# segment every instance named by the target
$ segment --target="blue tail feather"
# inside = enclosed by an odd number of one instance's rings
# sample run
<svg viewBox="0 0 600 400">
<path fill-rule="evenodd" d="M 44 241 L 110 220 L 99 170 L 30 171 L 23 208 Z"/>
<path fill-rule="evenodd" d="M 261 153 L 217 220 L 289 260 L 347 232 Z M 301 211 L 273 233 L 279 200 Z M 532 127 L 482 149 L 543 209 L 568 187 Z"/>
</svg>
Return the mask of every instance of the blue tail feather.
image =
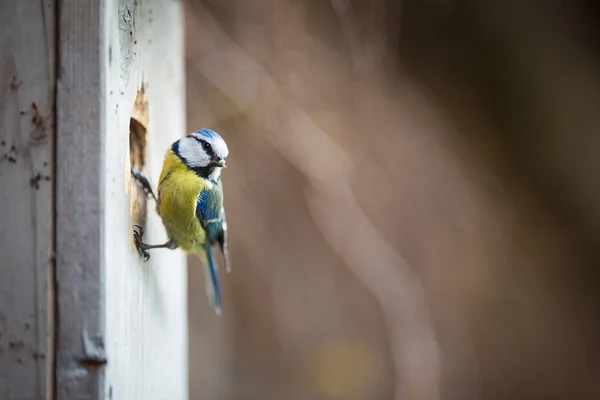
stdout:
<svg viewBox="0 0 600 400">
<path fill-rule="evenodd" d="M 206 270 L 206 276 L 210 300 L 212 305 L 214 309 L 217 314 L 222 314 L 222 302 L 221 291 L 218 274 L 218 268 L 216 262 L 214 258 L 213 249 L 211 245 L 205 247 L 207 265 L 205 266 Z"/>
</svg>

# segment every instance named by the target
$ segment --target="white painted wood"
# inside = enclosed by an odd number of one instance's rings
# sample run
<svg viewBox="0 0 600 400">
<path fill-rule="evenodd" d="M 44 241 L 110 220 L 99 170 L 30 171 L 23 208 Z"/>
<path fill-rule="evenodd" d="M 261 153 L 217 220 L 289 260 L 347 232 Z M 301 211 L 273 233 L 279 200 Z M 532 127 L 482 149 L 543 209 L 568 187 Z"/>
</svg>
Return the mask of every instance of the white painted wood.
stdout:
<svg viewBox="0 0 600 400">
<path fill-rule="evenodd" d="M 106 380 L 107 392 L 114 399 L 172 400 L 187 399 L 188 385 L 187 360 L 187 277 L 185 254 L 179 250 L 158 249 L 152 252 L 149 263 L 142 263 L 130 239 L 124 236 L 124 232 L 130 232 L 132 223 L 129 208 L 129 199 L 126 192 L 130 186 L 128 138 L 129 120 L 137 91 L 144 83 L 149 109 L 148 143 L 145 171 L 156 189 L 164 154 L 171 144 L 185 133 L 183 26 L 181 5 L 176 1 L 151 0 L 143 1 L 128 1 L 108 0 L 105 9 L 107 40 L 103 53 L 112 55 L 112 61 L 106 64 L 106 81 L 109 89 L 106 93 L 106 150 L 104 154 L 103 171 L 105 178 L 104 203 L 104 260 L 106 272 L 106 344 L 109 359 Z M 164 229 L 155 211 L 155 204 L 149 199 L 145 242 L 154 243 L 167 241 Z"/>
<path fill-rule="evenodd" d="M 54 1 L 0 1 L 0 395 L 0 399 L 43 399 L 52 388 L 47 382 L 52 353 L 49 349 L 52 331 L 48 326 L 51 315 L 48 299 L 52 266 L 52 211 L 54 116 Z"/>
<path fill-rule="evenodd" d="M 180 2 L 157 0 L 96 0 L 83 3 L 73 0 L 63 0 L 61 7 L 61 73 L 59 81 L 58 112 L 60 122 L 58 127 L 57 268 L 59 319 L 57 345 L 57 399 L 187 399 L 187 342 L 186 259 L 182 251 L 156 250 L 148 263 L 143 263 L 132 243 L 132 219 L 130 214 L 129 121 L 137 92 L 144 83 L 149 106 L 148 144 L 145 171 L 156 186 L 164 153 L 172 142 L 185 133 L 184 114 L 184 84 L 182 14 Z M 155 212 L 154 204 L 149 203 L 145 241 L 155 243 L 166 239 L 163 227 Z"/>
</svg>

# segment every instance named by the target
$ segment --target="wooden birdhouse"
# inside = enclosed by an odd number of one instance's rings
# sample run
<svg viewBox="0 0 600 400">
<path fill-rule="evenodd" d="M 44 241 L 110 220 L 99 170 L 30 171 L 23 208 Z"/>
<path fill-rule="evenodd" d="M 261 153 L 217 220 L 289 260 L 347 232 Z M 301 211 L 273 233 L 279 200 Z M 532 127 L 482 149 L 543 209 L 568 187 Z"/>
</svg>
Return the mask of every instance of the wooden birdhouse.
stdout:
<svg viewBox="0 0 600 400">
<path fill-rule="evenodd" d="M 147 198 L 130 177 L 131 165 L 146 172 L 155 188 L 165 150 L 185 132 L 183 18 L 182 4 L 175 0 L 21 0 L 0 2 L 0 300 L 0 398 L 20 400 L 47 399 L 187 399 L 187 340 L 186 259 L 182 251 L 158 250 L 147 263 L 136 252 L 131 233 L 134 224 L 143 225 L 148 243 L 166 239 L 153 199 Z"/>
</svg>

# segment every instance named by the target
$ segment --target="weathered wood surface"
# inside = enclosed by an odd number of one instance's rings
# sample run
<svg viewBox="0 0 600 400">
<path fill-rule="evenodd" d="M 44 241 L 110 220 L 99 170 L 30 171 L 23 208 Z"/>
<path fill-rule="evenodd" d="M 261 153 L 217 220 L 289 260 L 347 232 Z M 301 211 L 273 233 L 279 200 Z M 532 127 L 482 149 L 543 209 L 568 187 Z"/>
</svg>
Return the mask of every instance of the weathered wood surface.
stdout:
<svg viewBox="0 0 600 400">
<path fill-rule="evenodd" d="M 129 120 L 136 93 L 145 84 L 149 105 L 149 134 L 144 170 L 155 180 L 159 174 L 164 150 L 184 132 L 184 80 L 181 8 L 179 2 L 117 0 L 85 2 L 63 0 L 57 14 L 53 1 L 1 2 L 0 13 L 0 221 L 0 399 L 103 399 L 108 398 L 187 399 L 187 313 L 185 256 L 182 252 L 157 251 L 147 265 L 142 263 L 131 241 L 130 189 L 128 137 Z M 146 241 L 164 240 L 164 229 L 150 204 Z M 55 44 L 55 20 L 59 25 Z"/>
<path fill-rule="evenodd" d="M 182 251 L 159 250 L 152 252 L 149 263 L 143 263 L 133 246 L 130 235 L 132 223 L 129 197 L 135 195 L 130 184 L 128 134 L 132 112 L 137 93 L 143 84 L 148 105 L 148 120 L 144 171 L 156 189 L 164 154 L 169 145 L 186 132 L 185 123 L 182 11 L 179 2 L 158 0 L 136 1 L 132 0 L 122 1 L 106 1 L 106 8 L 113 11 L 107 14 L 104 54 L 112 55 L 106 71 L 107 92 L 106 104 L 105 151 L 101 170 L 104 177 L 104 232 L 103 237 L 104 251 L 106 307 L 106 346 L 108 361 L 106 376 L 106 389 L 113 399 L 161 399 L 168 400 L 187 399 L 187 338 L 186 261 Z M 153 244 L 166 240 L 164 229 L 156 214 L 154 201 L 148 200 L 145 240 Z"/>
<path fill-rule="evenodd" d="M 54 0 L 36 1 L 0 1 L 0 247 L 0 399 L 43 399 L 52 388 L 47 379 L 51 377 L 51 332 L 48 328 L 51 317 L 49 306 L 49 287 L 52 270 L 52 218 L 54 114 Z"/>
<path fill-rule="evenodd" d="M 145 170 L 154 180 L 158 177 L 164 152 L 171 142 L 184 133 L 183 66 L 181 15 L 178 1 L 114 1 L 81 5 L 75 1 L 65 1 L 61 8 L 61 75 L 59 81 L 59 107 L 57 259 L 58 301 L 60 320 L 58 337 L 57 390 L 58 398 L 187 399 L 187 318 L 185 257 L 180 252 L 156 251 L 149 263 L 143 264 L 133 247 L 131 238 L 130 191 L 128 136 L 131 111 L 138 90 L 145 84 L 149 105 L 149 134 Z M 146 240 L 152 242 L 164 239 L 164 230 L 150 205 Z"/>
<path fill-rule="evenodd" d="M 105 83 L 103 75 L 105 54 L 103 47 L 102 0 L 83 2 L 75 0 L 63 0 L 60 5 L 57 91 L 56 246 L 57 317 L 56 334 L 56 399 L 104 399 L 104 376 L 106 365 L 104 326 L 104 267 L 102 234 L 104 219 L 102 196 L 104 184 L 101 172 L 102 158 L 106 150 L 104 112 Z"/>
</svg>

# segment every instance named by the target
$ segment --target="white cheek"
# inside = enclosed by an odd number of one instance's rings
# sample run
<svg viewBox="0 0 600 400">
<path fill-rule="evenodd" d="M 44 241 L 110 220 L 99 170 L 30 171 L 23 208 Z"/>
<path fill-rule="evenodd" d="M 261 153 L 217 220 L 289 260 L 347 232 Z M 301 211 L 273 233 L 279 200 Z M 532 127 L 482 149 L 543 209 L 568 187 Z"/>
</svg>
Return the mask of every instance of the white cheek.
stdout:
<svg viewBox="0 0 600 400">
<path fill-rule="evenodd" d="M 209 179 L 215 181 L 220 178 L 221 172 L 221 168 L 213 168 L 209 175 Z"/>
</svg>

